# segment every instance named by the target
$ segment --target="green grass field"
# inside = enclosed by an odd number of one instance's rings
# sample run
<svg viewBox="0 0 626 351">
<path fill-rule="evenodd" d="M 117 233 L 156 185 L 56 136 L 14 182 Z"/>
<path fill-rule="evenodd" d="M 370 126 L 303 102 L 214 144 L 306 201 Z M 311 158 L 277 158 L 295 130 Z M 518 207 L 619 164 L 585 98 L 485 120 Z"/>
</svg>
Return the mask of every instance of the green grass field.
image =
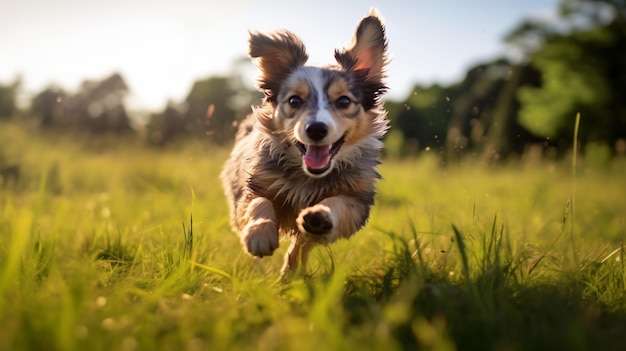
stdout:
<svg viewBox="0 0 626 351">
<path fill-rule="evenodd" d="M 198 143 L 164 149 L 149 149 L 134 141 L 87 139 L 76 141 L 67 136 L 47 135 L 12 124 L 0 124 L 0 162 L 21 165 L 18 180 L 6 176 L 0 188 L 0 350 L 394 350 L 398 349 L 457 350 L 622 350 L 626 344 L 626 275 L 623 244 L 626 233 L 626 166 L 618 161 L 602 170 L 588 169 L 581 158 L 575 176 L 570 162 L 495 167 L 463 166 L 439 167 L 434 158 L 402 161 L 386 160 L 381 169 L 384 179 L 379 184 L 379 194 L 369 224 L 352 239 L 314 250 L 307 274 L 281 281 L 279 273 L 286 242 L 274 256 L 258 260 L 243 254 L 238 238 L 229 230 L 227 207 L 217 175 L 229 151 Z"/>
</svg>

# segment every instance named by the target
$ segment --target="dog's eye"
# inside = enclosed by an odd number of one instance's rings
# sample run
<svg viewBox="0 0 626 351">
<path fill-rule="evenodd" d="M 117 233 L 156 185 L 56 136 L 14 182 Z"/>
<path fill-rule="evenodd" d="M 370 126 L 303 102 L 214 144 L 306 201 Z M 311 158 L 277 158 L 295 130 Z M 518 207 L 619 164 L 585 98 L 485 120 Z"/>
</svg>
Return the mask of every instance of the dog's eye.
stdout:
<svg viewBox="0 0 626 351">
<path fill-rule="evenodd" d="M 295 95 L 293 96 L 292 96 L 288 99 L 288 103 L 290 106 L 290 107 L 295 109 L 299 108 L 303 104 L 303 100 L 299 96 Z"/>
<path fill-rule="evenodd" d="M 339 109 L 344 109 L 348 108 L 351 104 L 352 102 L 349 97 L 345 96 L 342 96 L 335 100 L 335 106 Z"/>
</svg>

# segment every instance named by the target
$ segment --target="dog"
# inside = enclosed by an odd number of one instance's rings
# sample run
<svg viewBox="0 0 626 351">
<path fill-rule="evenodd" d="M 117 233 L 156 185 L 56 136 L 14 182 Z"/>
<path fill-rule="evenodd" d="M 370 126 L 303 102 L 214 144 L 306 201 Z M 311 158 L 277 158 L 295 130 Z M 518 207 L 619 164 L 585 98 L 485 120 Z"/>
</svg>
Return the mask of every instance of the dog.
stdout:
<svg viewBox="0 0 626 351">
<path fill-rule="evenodd" d="M 376 192 L 375 183 L 382 177 L 376 169 L 383 147 L 382 138 L 390 126 L 381 99 L 388 88 L 384 82 L 388 60 L 388 43 L 383 22 L 376 10 L 372 9 L 359 23 L 351 43 L 346 48 L 334 50 L 337 64 L 324 67 L 306 66 L 308 55 L 302 40 L 287 30 L 267 34 L 249 31 L 249 55 L 259 70 L 258 87 L 264 94 L 264 99 L 239 126 L 234 146 L 221 174 L 225 194 L 229 203 L 232 229 L 239 234 L 244 251 L 254 256 L 261 257 L 272 255 L 279 245 L 279 238 L 292 239 L 280 273 L 285 274 L 306 265 L 307 255 L 311 248 L 319 244 L 327 245 L 341 238 L 349 238 L 367 223 Z"/>
</svg>

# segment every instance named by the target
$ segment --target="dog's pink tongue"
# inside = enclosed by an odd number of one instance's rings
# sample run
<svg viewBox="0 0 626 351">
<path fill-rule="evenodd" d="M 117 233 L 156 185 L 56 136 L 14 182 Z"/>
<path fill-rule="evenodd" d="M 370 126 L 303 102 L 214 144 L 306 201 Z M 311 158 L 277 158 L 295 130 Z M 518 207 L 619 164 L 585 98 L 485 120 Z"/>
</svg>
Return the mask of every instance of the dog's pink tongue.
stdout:
<svg viewBox="0 0 626 351">
<path fill-rule="evenodd" d="M 320 146 L 306 145 L 306 151 L 303 157 L 303 161 L 308 168 L 317 170 L 318 169 L 322 169 L 326 167 L 330 161 L 331 156 L 330 153 L 331 145 Z"/>
</svg>

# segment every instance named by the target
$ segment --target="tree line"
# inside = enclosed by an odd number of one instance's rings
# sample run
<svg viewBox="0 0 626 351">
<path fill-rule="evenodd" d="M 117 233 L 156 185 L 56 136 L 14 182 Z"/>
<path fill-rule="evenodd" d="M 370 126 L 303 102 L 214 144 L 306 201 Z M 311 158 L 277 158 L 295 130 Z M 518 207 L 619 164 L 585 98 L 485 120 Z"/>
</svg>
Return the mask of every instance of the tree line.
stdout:
<svg viewBox="0 0 626 351">
<path fill-rule="evenodd" d="M 536 152 L 552 157 L 558 157 L 571 149 L 577 113 L 583 115 L 577 137 L 588 152 L 606 156 L 626 155 L 626 0 L 564 0 L 560 6 L 560 20 L 551 24 L 531 19 L 523 21 L 506 36 L 505 43 L 521 57 L 515 62 L 505 58 L 500 58 L 479 64 L 469 69 L 462 81 L 449 85 L 416 86 L 406 100 L 387 103 L 393 125 L 402 135 L 402 153 L 416 153 L 425 150 L 437 150 L 445 160 L 471 154 L 491 161 Z"/>
<path fill-rule="evenodd" d="M 415 86 L 404 100 L 385 102 L 392 125 L 389 152 L 401 156 L 415 155 L 425 151 L 438 153 L 443 161 L 451 162 L 470 155 L 490 162 L 533 154 L 556 158 L 571 150 L 576 114 L 582 115 L 578 136 L 584 151 L 609 157 L 626 154 L 626 0 L 563 0 L 560 5 L 558 21 L 525 20 L 510 31 L 504 40 L 510 51 L 516 53 L 516 59 L 501 57 L 470 67 L 461 81 L 447 85 Z M 219 144 L 229 143 L 234 137 L 237 125 L 263 95 L 242 83 L 242 76 L 236 72 L 227 75 L 210 77 L 194 82 L 183 102 L 171 102 L 161 111 L 150 115 L 147 122 L 141 129 L 147 142 L 154 145 L 164 145 L 178 138 L 204 138 Z M 36 116 L 42 128 L 61 128 L 93 133 L 136 133 L 137 129 L 123 104 L 129 90 L 122 76 L 116 73 L 101 80 L 84 82 L 77 93 L 71 94 L 58 87 L 49 87 L 34 96 L 25 115 Z M 14 83 L 0 86 L 0 119 L 18 115 L 16 100 L 20 85 L 19 80 Z"/>
</svg>

